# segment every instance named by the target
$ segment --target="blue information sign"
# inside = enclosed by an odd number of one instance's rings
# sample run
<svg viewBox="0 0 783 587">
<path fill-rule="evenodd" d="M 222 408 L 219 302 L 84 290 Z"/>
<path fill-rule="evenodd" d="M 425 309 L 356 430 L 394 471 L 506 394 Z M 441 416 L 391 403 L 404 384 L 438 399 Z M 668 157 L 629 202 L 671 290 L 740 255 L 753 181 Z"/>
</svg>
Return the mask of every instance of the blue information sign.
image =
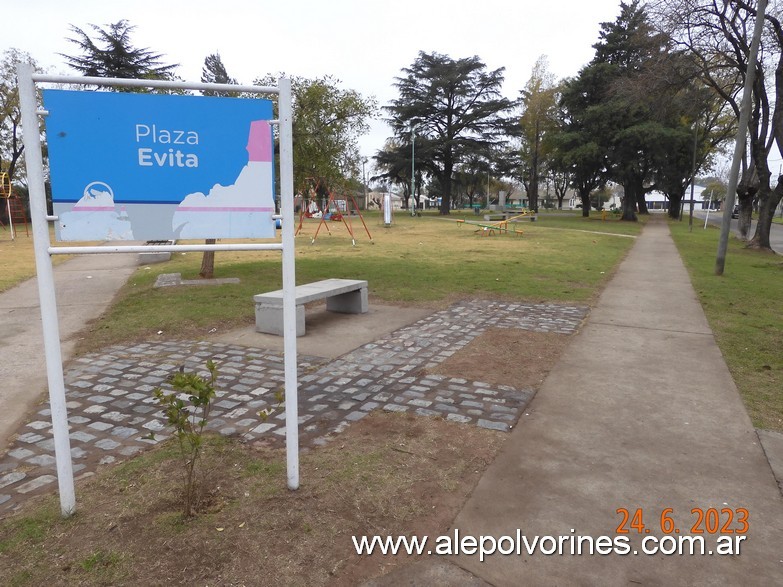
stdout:
<svg viewBox="0 0 783 587">
<path fill-rule="evenodd" d="M 44 104 L 49 113 L 46 125 L 57 239 L 66 241 L 103 240 L 152 240 L 226 238 L 269 238 L 274 236 L 274 169 L 271 127 L 272 105 L 270 100 L 109 92 L 43 90 Z"/>
</svg>

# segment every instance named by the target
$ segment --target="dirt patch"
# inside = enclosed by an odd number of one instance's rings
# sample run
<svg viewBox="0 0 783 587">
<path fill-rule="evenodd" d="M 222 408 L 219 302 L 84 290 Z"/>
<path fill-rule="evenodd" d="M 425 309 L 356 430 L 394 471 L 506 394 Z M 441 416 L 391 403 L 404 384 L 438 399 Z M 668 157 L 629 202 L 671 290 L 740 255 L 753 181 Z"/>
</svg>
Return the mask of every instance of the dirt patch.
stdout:
<svg viewBox="0 0 783 587">
<path fill-rule="evenodd" d="M 304 453 L 301 462 L 301 488 L 293 492 L 286 489 L 285 456 L 282 450 L 260 449 L 217 437 L 211 440 L 204 464 L 208 472 L 205 498 L 198 516 L 184 521 L 180 514 L 181 476 L 175 444 L 168 443 L 126 463 L 104 470 L 91 480 L 77 484 L 78 512 L 71 520 L 59 519 L 56 496 L 34 499 L 18 514 L 0 522 L 0 585 L 355 585 L 407 562 L 404 557 L 356 556 L 351 537 L 366 535 L 436 535 L 446 533 L 452 520 L 507 436 L 503 433 L 447 422 L 441 419 L 377 412 L 352 425 L 328 446 Z"/>
<path fill-rule="evenodd" d="M 494 328 L 486 331 L 430 372 L 443 375 L 496 384 L 513 386 L 519 389 L 538 389 L 570 341 L 570 337 L 561 334 L 534 332 L 520 329 Z"/>
</svg>

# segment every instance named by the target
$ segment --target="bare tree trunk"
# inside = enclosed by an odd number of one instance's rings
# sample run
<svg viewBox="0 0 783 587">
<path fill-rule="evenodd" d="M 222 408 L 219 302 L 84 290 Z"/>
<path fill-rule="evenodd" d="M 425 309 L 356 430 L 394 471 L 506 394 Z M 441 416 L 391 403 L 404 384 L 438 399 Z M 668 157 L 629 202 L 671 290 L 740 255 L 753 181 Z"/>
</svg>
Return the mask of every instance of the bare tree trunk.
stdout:
<svg viewBox="0 0 783 587">
<path fill-rule="evenodd" d="M 586 193 L 579 193 L 582 204 L 582 217 L 589 217 L 591 203 L 590 200 L 590 193 L 589 191 Z"/>
<path fill-rule="evenodd" d="M 752 220 L 752 198 L 750 201 L 746 198 L 739 198 L 739 205 L 738 228 L 740 240 L 748 241 L 750 237 L 751 224 Z"/>
<path fill-rule="evenodd" d="M 682 194 L 670 194 L 669 198 L 668 217 L 675 220 L 679 218 L 679 214 L 682 200 Z"/>
<path fill-rule="evenodd" d="M 630 182 L 626 185 L 624 185 L 624 196 L 622 200 L 622 215 L 621 220 L 635 222 L 639 220 L 636 215 L 637 195 L 637 191 L 635 186 Z"/>
<path fill-rule="evenodd" d="M 770 231 L 775 209 L 780 201 L 783 193 L 783 186 L 779 183 L 775 190 L 770 192 L 760 199 L 759 216 L 754 237 L 749 241 L 748 246 L 754 248 L 771 250 L 770 237 Z"/>
<path fill-rule="evenodd" d="M 637 202 L 639 214 L 649 214 L 646 204 L 646 192 L 641 189 L 637 195 Z"/>
<path fill-rule="evenodd" d="M 210 279 L 214 277 L 214 267 L 215 251 L 205 251 L 203 254 L 201 268 L 199 274 L 201 278 Z M 208 244 L 216 244 L 216 239 L 206 239 L 205 243 Z"/>
<path fill-rule="evenodd" d="M 759 188 L 759 180 L 755 168 L 755 164 L 752 159 L 749 168 L 744 169 L 736 190 L 737 194 L 737 203 L 739 207 L 738 227 L 740 240 L 746 241 L 750 238 L 750 234 L 752 211 L 752 204 Z"/>
<path fill-rule="evenodd" d="M 452 158 L 449 154 L 445 159 L 444 164 L 444 172 L 442 178 L 441 185 L 443 189 L 441 204 L 439 210 L 439 215 L 450 215 L 451 202 L 452 196 L 452 188 L 453 184 L 452 179 L 453 167 L 454 167 Z"/>
<path fill-rule="evenodd" d="M 538 197 L 538 183 L 537 178 L 533 180 L 532 179 L 530 184 L 529 199 L 528 205 L 531 210 L 537 213 L 539 208 Z"/>
<path fill-rule="evenodd" d="M 410 188 L 408 187 L 404 187 L 402 197 L 402 206 L 405 210 L 409 208 L 410 196 Z"/>
</svg>

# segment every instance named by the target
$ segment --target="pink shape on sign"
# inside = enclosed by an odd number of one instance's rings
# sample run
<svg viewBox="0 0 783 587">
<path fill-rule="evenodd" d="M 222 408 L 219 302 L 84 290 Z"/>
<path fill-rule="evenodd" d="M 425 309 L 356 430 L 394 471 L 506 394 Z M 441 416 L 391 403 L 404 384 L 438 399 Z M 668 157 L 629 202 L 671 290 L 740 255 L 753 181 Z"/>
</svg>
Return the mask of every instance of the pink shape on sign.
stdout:
<svg viewBox="0 0 783 587">
<path fill-rule="evenodd" d="M 271 131 L 269 123 L 263 120 L 251 121 L 247 149 L 249 156 L 248 160 L 251 162 L 272 162 L 272 148 Z"/>
</svg>

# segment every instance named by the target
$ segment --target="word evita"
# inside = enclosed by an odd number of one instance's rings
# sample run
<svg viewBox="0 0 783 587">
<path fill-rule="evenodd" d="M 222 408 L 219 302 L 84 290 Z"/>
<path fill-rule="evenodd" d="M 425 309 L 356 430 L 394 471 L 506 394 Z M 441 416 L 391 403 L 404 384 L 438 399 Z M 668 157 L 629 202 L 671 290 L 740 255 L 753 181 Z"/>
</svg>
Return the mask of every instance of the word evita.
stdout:
<svg viewBox="0 0 783 587">
<path fill-rule="evenodd" d="M 179 167 L 196 168 L 199 164 L 198 155 L 191 153 L 186 153 L 179 149 L 171 148 L 159 151 L 149 147 L 138 147 L 138 166 Z M 135 138 L 137 143 L 150 143 L 164 145 L 199 145 L 199 134 L 194 131 L 158 129 L 156 125 L 136 124 L 135 129 Z"/>
</svg>

